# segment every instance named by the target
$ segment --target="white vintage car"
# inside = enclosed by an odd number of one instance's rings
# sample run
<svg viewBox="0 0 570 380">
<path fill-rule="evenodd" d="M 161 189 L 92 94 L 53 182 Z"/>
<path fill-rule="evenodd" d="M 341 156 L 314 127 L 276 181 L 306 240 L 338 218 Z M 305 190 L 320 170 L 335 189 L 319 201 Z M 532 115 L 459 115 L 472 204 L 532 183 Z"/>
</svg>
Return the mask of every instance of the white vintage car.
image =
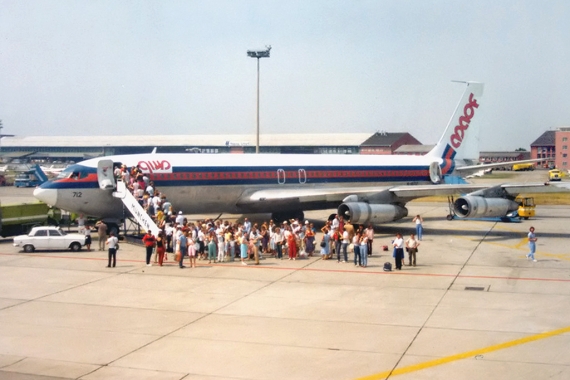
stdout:
<svg viewBox="0 0 570 380">
<path fill-rule="evenodd" d="M 58 227 L 50 226 L 33 227 L 28 235 L 21 235 L 14 237 L 13 246 L 22 248 L 26 252 L 32 252 L 37 249 L 40 250 L 63 250 L 70 249 L 73 251 L 79 251 L 84 244 L 85 246 L 85 235 L 73 233 L 71 234 L 67 234 Z"/>
</svg>

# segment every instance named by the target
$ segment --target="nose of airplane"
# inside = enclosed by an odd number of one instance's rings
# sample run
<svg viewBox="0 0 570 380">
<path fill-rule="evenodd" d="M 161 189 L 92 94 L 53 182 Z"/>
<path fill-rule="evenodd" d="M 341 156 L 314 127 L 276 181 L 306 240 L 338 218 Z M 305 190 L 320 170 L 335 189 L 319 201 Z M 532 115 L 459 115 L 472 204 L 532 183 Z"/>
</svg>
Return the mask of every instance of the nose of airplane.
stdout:
<svg viewBox="0 0 570 380">
<path fill-rule="evenodd" d="M 55 206 L 57 201 L 57 190 L 55 189 L 46 189 L 39 187 L 34 190 L 33 195 L 38 199 L 51 206 Z"/>
</svg>

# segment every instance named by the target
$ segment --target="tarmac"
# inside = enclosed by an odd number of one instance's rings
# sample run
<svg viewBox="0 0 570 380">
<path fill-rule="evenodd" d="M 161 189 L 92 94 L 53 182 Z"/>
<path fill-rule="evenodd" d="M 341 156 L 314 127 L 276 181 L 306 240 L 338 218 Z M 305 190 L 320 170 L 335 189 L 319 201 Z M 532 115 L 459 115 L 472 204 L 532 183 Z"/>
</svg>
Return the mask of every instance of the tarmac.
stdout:
<svg viewBox="0 0 570 380">
<path fill-rule="evenodd" d="M 409 202 L 410 216 L 420 213 L 426 222 L 416 267 L 405 266 L 401 271 L 383 272 L 383 262 L 392 261 L 391 252 L 381 251 L 381 245 L 389 245 L 397 231 L 406 236 L 415 230 L 410 218 L 378 227 L 367 269 L 348 264 L 317 257 L 294 261 L 265 258 L 259 266 L 228 262 L 181 269 L 169 259 L 164 267 L 145 265 L 143 247 L 122 243 L 116 268 L 107 268 L 107 253 L 93 250 L 22 253 L 5 241 L 0 247 L 0 379 L 20 380 L 81 379 L 177 379 L 194 380 L 246 379 L 250 380 L 289 379 L 365 380 L 378 379 L 569 379 L 570 375 L 570 252 L 568 245 L 569 206 L 538 206 L 536 218 L 518 223 L 479 221 L 445 220 L 447 204 Z M 531 224 L 537 229 L 537 263 L 527 260 L 526 235 Z M 324 220 L 329 212 L 312 213 L 309 218 Z"/>
</svg>

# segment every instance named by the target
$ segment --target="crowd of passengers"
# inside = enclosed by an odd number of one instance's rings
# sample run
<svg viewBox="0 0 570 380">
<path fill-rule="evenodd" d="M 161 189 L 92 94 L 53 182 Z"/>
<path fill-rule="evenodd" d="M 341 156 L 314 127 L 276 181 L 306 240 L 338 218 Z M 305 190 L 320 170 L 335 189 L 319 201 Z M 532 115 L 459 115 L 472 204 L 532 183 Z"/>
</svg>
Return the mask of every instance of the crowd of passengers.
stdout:
<svg viewBox="0 0 570 380">
<path fill-rule="evenodd" d="M 143 239 L 147 247 L 155 249 L 155 262 L 162 266 L 166 253 L 178 253 L 180 257 L 179 265 L 184 268 L 183 259 L 188 256 L 191 267 L 196 266 L 196 260 L 206 260 L 210 263 L 239 260 L 246 266 L 249 259 L 257 264 L 264 255 L 281 259 L 286 257 L 290 260 L 313 256 L 317 251 L 325 260 L 332 259 L 335 254 L 338 262 L 348 262 L 349 245 L 354 253 L 354 265 L 367 267 L 367 257 L 372 254 L 372 243 L 374 236 L 373 226 L 354 226 L 338 215 L 332 220 L 327 222 L 320 230 L 321 233 L 317 241 L 317 231 L 311 222 L 292 219 L 276 225 L 272 220 L 260 224 L 252 223 L 246 218 L 243 223 L 209 219 L 190 222 L 185 218 L 182 211 L 176 212 L 166 196 L 159 191 L 145 174 L 137 167 L 128 168 L 124 165 L 115 169 L 114 174 L 118 180 L 122 180 L 148 214 L 152 217 L 159 229 L 159 235 L 155 237 L 148 233 Z M 151 256 L 147 248 L 147 266 L 151 264 Z"/>
<path fill-rule="evenodd" d="M 206 260 L 211 263 L 240 260 L 244 266 L 249 261 L 253 261 L 257 265 L 264 256 L 280 259 L 287 258 L 291 260 L 313 256 L 317 251 L 325 260 L 332 259 L 335 253 L 338 262 L 348 262 L 348 246 L 352 243 L 355 254 L 355 265 L 366 267 L 367 257 L 372 253 L 370 248 L 374 229 L 361 226 L 355 229 L 350 223 L 342 223 L 342 218 L 337 217 L 322 227 L 319 240 L 314 224 L 307 221 L 303 223 L 296 218 L 276 225 L 272 220 L 260 224 L 250 222 L 246 217 L 243 222 L 231 222 L 227 220 L 215 220 L 208 219 L 189 222 L 180 210 L 175 218 L 166 222 L 156 238 L 150 232 L 142 239 L 148 247 L 156 247 L 155 261 L 162 265 L 166 253 L 177 253 L 179 265 L 183 267 L 184 258 L 188 257 L 191 267 L 196 267 L 196 260 Z M 147 265 L 151 265 L 151 255 L 147 254 Z"/>
</svg>

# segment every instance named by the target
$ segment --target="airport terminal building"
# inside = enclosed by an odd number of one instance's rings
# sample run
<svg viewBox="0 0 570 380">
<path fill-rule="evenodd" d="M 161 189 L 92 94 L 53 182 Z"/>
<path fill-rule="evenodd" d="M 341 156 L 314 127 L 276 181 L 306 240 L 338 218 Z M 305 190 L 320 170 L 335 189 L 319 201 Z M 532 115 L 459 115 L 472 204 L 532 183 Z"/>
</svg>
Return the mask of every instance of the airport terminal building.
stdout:
<svg viewBox="0 0 570 380">
<path fill-rule="evenodd" d="M 23 160 L 68 161 L 79 161 L 94 157 L 124 154 L 147 153 L 156 148 L 157 152 L 170 153 L 232 153 L 239 154 L 256 153 L 256 139 L 254 135 L 130 135 L 128 136 L 4 136 L 1 141 L 0 157 L 5 160 L 19 159 Z M 400 154 L 405 147 L 422 146 L 420 142 L 407 132 L 378 132 L 371 135 L 367 133 L 290 134 L 265 134 L 260 136 L 260 153 L 315 154 L 394 154 L 398 149 Z"/>
<path fill-rule="evenodd" d="M 135 135 L 113 136 L 24 136 L 2 135 L 0 147 L 0 161 L 5 162 L 12 160 L 50 162 L 76 162 L 90 158 L 110 155 L 148 153 L 156 148 L 158 152 L 171 153 L 226 153 L 243 154 L 256 153 L 256 135 L 239 135 Z M 260 136 L 260 153 L 313 154 L 356 154 L 389 155 L 393 154 L 416 155 L 423 155 L 429 152 L 435 145 L 424 145 L 408 132 L 388 132 L 380 131 L 373 134 L 365 133 L 290 134 L 264 134 Z M 559 129 L 546 131 L 530 145 L 530 152 L 520 151 L 509 152 L 507 151 L 481 152 L 479 159 L 482 163 L 503 162 L 533 158 L 546 158 L 548 165 L 566 169 L 570 167 L 567 151 L 570 137 L 570 127 L 560 127 Z"/>
</svg>

